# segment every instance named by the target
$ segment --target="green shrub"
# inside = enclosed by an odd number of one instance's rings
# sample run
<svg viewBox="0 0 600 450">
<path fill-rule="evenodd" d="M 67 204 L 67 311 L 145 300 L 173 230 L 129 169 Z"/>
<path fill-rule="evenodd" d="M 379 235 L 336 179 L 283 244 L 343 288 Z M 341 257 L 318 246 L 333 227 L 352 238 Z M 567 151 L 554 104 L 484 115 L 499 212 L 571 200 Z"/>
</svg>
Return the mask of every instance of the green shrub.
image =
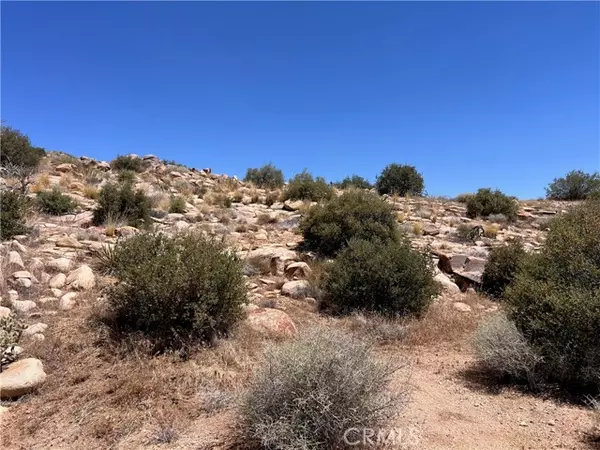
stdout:
<svg viewBox="0 0 600 450">
<path fill-rule="evenodd" d="M 150 224 L 151 201 L 142 190 L 134 191 L 130 183 L 117 184 L 109 183 L 100 190 L 98 197 L 98 207 L 94 210 L 93 221 L 94 225 L 100 225 L 110 218 L 119 218 L 125 221 L 132 226 L 140 226 Z"/>
<path fill-rule="evenodd" d="M 333 190 L 327 183 L 324 178 L 320 177 L 315 178 L 309 173 L 305 169 L 290 180 L 288 185 L 283 194 L 283 200 L 302 200 L 319 201 L 331 198 L 334 194 Z"/>
<path fill-rule="evenodd" d="M 491 250 L 482 275 L 482 291 L 493 297 L 498 298 L 502 297 L 505 290 L 515 277 L 520 263 L 526 255 L 526 253 L 520 241 L 514 241 L 506 245 L 493 248 Z"/>
<path fill-rule="evenodd" d="M 272 189 L 282 187 L 284 184 L 284 177 L 282 171 L 276 168 L 273 164 L 269 163 L 259 168 L 249 168 L 244 179 L 245 182 L 250 182 L 261 188 L 268 188 Z"/>
<path fill-rule="evenodd" d="M 393 374 L 399 368 L 376 359 L 369 344 L 362 342 L 351 336 L 331 328 L 320 327 L 307 330 L 297 339 L 268 349 L 262 366 L 252 379 L 242 404 L 242 416 L 249 439 L 258 440 L 263 449 L 336 449 L 351 448 L 344 440 L 344 433 L 350 428 L 378 428 L 384 426 L 400 409 L 402 396 L 390 394 L 386 391 Z M 356 441 L 357 436 L 346 436 L 348 442 Z"/>
<path fill-rule="evenodd" d="M 584 200 L 595 194 L 600 194 L 600 175 L 598 172 L 590 174 L 580 171 L 573 170 L 564 177 L 554 179 L 546 189 L 546 194 L 547 198 L 557 200 Z"/>
<path fill-rule="evenodd" d="M 21 168 L 34 168 L 38 166 L 40 161 L 46 154 L 44 149 L 31 146 L 30 139 L 18 130 L 2 125 L 0 135 L 0 162 L 2 166 L 12 165 Z"/>
<path fill-rule="evenodd" d="M 376 185 L 377 191 L 381 194 L 396 194 L 402 196 L 407 194 L 416 195 L 422 195 L 424 188 L 424 179 L 414 166 L 396 164 L 392 163 L 386 167 L 378 177 L 376 181 Z"/>
<path fill-rule="evenodd" d="M 26 196 L 18 192 L 6 190 L 0 190 L 0 240 L 10 239 L 17 235 L 25 234 L 29 231 L 25 222 L 25 218 L 30 206 L 30 201 Z"/>
<path fill-rule="evenodd" d="M 547 378 L 558 381 L 571 388 L 576 387 L 600 391 L 600 341 L 597 334 L 600 329 L 600 201 L 590 201 L 552 220 L 546 241 L 540 253 L 526 257 L 518 271 L 514 283 L 507 288 L 504 295 L 510 317 L 535 351 L 543 358 L 542 370 Z"/>
<path fill-rule="evenodd" d="M 433 298 L 438 292 L 438 286 L 434 280 L 431 263 L 426 256 L 412 249 L 406 240 L 392 241 L 387 244 L 357 239 L 353 239 L 331 264 L 327 264 L 322 284 L 323 294 L 323 306 L 332 312 L 344 314 L 359 311 L 379 312 L 388 315 L 414 315 L 418 316 L 426 310 Z"/>
<path fill-rule="evenodd" d="M 55 187 L 50 191 L 42 191 L 37 194 L 37 203 L 40 209 L 44 212 L 53 215 L 60 215 L 69 214 L 73 212 L 77 206 L 77 203 L 70 197 L 62 193 L 59 188 Z"/>
<path fill-rule="evenodd" d="M 243 316 L 243 304 L 247 302 L 245 281 L 242 272 L 242 263 L 222 242 L 209 239 L 200 234 L 183 234 L 170 237 L 163 234 L 142 233 L 118 243 L 114 250 L 112 269 L 120 282 L 109 291 L 107 300 L 112 319 L 111 324 L 119 332 L 139 332 L 151 339 L 159 349 L 176 348 L 196 340 L 209 342 L 217 336 L 226 334 L 232 325 Z"/>
<path fill-rule="evenodd" d="M 503 214 L 509 220 L 515 220 L 518 209 L 518 203 L 514 197 L 510 197 L 498 190 L 493 191 L 489 188 L 480 188 L 477 193 L 467 199 L 467 216 L 470 218 L 483 217 L 487 217 L 492 214 Z"/>
<path fill-rule="evenodd" d="M 345 178 L 340 182 L 335 185 L 341 189 L 355 188 L 362 189 L 371 189 L 373 186 L 369 181 L 362 177 L 358 175 L 353 175 Z"/>
<path fill-rule="evenodd" d="M 395 239 L 397 226 L 393 214 L 392 207 L 375 195 L 364 191 L 355 190 L 347 192 L 324 203 L 313 206 L 301 220 L 299 227 L 304 237 L 304 245 L 306 249 L 315 251 L 323 255 L 332 256 L 338 252 L 354 237 L 367 240 L 378 240 L 384 242 Z"/>
<path fill-rule="evenodd" d="M 186 211 L 186 203 L 185 199 L 181 196 L 171 196 L 170 201 L 169 213 L 185 213 Z"/>
<path fill-rule="evenodd" d="M 534 388 L 536 384 L 535 370 L 542 360 L 533 350 L 529 344 L 513 323 L 508 319 L 504 313 L 498 313 L 479 325 L 476 331 L 473 343 L 476 357 L 484 367 L 500 376 L 507 376 L 516 381 L 527 381 L 530 387 Z"/>
<path fill-rule="evenodd" d="M 25 323 L 18 316 L 11 312 L 8 316 L 0 317 L 0 357 L 5 349 L 12 345 L 15 345 L 19 343 L 22 333 L 26 327 Z"/>
<path fill-rule="evenodd" d="M 473 194 L 467 193 L 463 193 L 456 196 L 455 201 L 459 202 L 460 203 L 464 203 L 466 204 L 470 198 L 471 198 L 475 195 Z"/>
<path fill-rule="evenodd" d="M 119 155 L 110 163 L 112 170 L 123 171 L 127 170 L 139 173 L 145 171 L 148 165 L 147 162 L 138 157 Z"/>
<path fill-rule="evenodd" d="M 120 170 L 118 174 L 117 179 L 119 183 L 134 183 L 136 180 L 136 172 L 132 170 L 126 170 Z"/>
</svg>

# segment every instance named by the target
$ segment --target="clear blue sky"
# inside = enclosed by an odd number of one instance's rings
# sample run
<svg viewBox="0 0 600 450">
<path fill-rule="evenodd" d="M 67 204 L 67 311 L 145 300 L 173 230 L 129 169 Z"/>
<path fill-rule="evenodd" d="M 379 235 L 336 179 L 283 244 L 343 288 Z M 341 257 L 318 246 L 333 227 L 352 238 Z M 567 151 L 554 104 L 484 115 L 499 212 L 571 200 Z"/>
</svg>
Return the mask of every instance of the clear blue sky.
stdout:
<svg viewBox="0 0 600 450">
<path fill-rule="evenodd" d="M 452 195 L 490 186 L 527 199 L 542 196 L 547 183 L 573 169 L 600 170 L 600 4 L 596 2 L 558 2 L 290 3 L 231 3 L 2 2 L 2 118 L 29 135 L 35 145 L 107 160 L 124 153 L 153 154 L 197 167 L 212 167 L 215 172 L 243 176 L 246 169 L 272 161 L 289 177 L 304 168 L 333 181 L 353 172 L 373 180 L 386 164 L 393 162 L 413 164 L 424 174 L 427 191 L 433 195 Z"/>
</svg>

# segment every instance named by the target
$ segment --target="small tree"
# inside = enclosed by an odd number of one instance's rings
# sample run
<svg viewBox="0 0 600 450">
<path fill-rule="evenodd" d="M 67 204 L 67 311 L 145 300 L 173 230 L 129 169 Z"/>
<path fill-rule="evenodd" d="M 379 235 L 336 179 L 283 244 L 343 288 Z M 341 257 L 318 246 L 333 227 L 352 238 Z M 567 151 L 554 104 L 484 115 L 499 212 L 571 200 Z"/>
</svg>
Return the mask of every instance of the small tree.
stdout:
<svg viewBox="0 0 600 450">
<path fill-rule="evenodd" d="M 319 201 L 331 198 L 334 194 L 333 190 L 325 180 L 324 178 L 320 177 L 313 178 L 313 176 L 305 169 L 290 180 L 289 184 L 283 194 L 283 200 L 300 200 Z"/>
<path fill-rule="evenodd" d="M 250 182 L 261 188 L 266 188 L 273 189 L 281 187 L 284 185 L 284 179 L 283 172 L 275 167 L 273 164 L 269 163 L 259 168 L 249 168 L 244 179 L 245 182 Z"/>
<path fill-rule="evenodd" d="M 377 240 L 384 242 L 395 239 L 397 232 L 396 220 L 392 214 L 391 206 L 374 194 L 362 191 L 349 191 L 322 204 L 314 205 L 302 219 L 299 227 L 304 237 L 304 247 L 327 256 L 332 256 L 345 247 L 350 240 L 355 237 L 373 241 Z"/>
<path fill-rule="evenodd" d="M 595 193 L 600 193 L 600 174 L 597 172 L 590 174 L 577 170 L 573 170 L 564 177 L 554 179 L 546 189 L 547 198 L 555 200 L 583 200 L 590 197 Z"/>
<path fill-rule="evenodd" d="M 25 193 L 33 175 L 36 171 L 41 160 L 45 155 L 45 150 L 41 148 L 32 146 L 28 137 L 19 131 L 8 126 L 2 125 L 0 139 L 0 161 L 3 171 L 6 176 L 16 178 L 19 183 L 21 193 Z"/>
<path fill-rule="evenodd" d="M 494 214 L 503 214 L 509 220 L 515 220 L 517 215 L 518 207 L 518 203 L 514 197 L 510 197 L 498 190 L 493 191 L 489 188 L 480 188 L 475 194 L 468 198 L 467 203 L 467 215 L 469 218 L 484 217 Z"/>
<path fill-rule="evenodd" d="M 376 180 L 376 185 L 377 191 L 381 194 L 391 194 L 404 195 L 408 194 L 415 195 L 422 195 L 424 188 L 424 179 L 414 166 L 406 165 L 401 165 L 393 163 L 385 168 Z"/>
<path fill-rule="evenodd" d="M 373 186 L 369 181 L 362 177 L 354 174 L 345 178 L 340 182 L 335 185 L 341 189 L 355 188 L 362 189 L 371 189 Z"/>
</svg>

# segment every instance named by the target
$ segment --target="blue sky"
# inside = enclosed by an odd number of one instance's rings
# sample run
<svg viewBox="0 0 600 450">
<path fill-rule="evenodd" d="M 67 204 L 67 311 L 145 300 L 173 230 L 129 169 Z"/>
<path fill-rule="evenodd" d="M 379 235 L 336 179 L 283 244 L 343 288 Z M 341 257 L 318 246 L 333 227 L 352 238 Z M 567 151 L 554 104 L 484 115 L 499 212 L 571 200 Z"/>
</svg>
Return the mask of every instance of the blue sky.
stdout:
<svg viewBox="0 0 600 450">
<path fill-rule="evenodd" d="M 373 180 L 386 164 L 395 162 L 415 165 L 424 175 L 427 191 L 433 195 L 454 195 L 490 186 L 527 199 L 542 196 L 548 182 L 572 169 L 600 170 L 600 4 L 596 2 L 449 2 L 323 3 L 85 2 L 2 2 L 1 93 L 2 119 L 29 135 L 35 145 L 107 160 L 124 153 L 153 154 L 197 167 L 212 167 L 215 172 L 243 176 L 247 168 L 273 162 L 289 177 L 305 168 L 332 181 L 354 172 Z"/>
</svg>

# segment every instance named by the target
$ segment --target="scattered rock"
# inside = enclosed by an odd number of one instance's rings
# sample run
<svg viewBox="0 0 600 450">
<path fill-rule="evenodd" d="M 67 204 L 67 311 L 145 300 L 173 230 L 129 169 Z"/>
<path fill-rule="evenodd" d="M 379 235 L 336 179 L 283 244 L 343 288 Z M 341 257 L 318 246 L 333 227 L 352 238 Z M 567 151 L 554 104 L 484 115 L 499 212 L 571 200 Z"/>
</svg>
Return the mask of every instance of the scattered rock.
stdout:
<svg viewBox="0 0 600 450">
<path fill-rule="evenodd" d="M 55 244 L 57 247 L 68 248 L 72 248 L 79 249 L 84 247 L 84 246 L 71 236 L 63 236 L 57 240 Z"/>
<path fill-rule="evenodd" d="M 443 291 L 451 294 L 455 294 L 460 293 L 460 289 L 453 281 L 448 278 L 448 276 L 442 273 L 438 273 L 434 278 L 437 282 L 441 284 Z"/>
<path fill-rule="evenodd" d="M 297 277 L 306 278 L 312 274 L 312 270 L 308 264 L 304 262 L 292 262 L 286 266 L 285 270 L 285 274 L 288 278 L 292 278 Z"/>
<path fill-rule="evenodd" d="M 46 378 L 46 373 L 44 372 L 42 362 L 34 358 L 26 358 L 15 362 L 11 364 L 0 373 L 0 398 L 4 399 L 8 399 L 21 396 L 32 392 L 42 386 Z"/>
<path fill-rule="evenodd" d="M 78 294 L 74 292 L 70 292 L 65 294 L 61 297 L 59 301 L 58 308 L 59 310 L 64 311 L 72 309 L 76 304 L 76 299 L 78 295 Z"/>
<path fill-rule="evenodd" d="M 252 251 L 247 254 L 245 261 L 248 271 L 263 274 L 271 274 L 275 275 L 283 273 L 284 266 L 286 261 L 292 261 L 296 260 L 297 256 L 295 252 L 282 247 L 265 246 Z"/>
<path fill-rule="evenodd" d="M 310 283 L 306 280 L 297 280 L 286 282 L 283 286 L 281 290 L 282 294 L 294 298 L 302 298 L 310 296 L 311 292 L 311 287 Z"/>
<path fill-rule="evenodd" d="M 2 306 L 0 306 L 0 318 L 4 317 L 8 317 L 10 315 L 11 311 L 9 308 Z"/>
<path fill-rule="evenodd" d="M 69 271 L 73 262 L 71 260 L 67 258 L 62 257 L 61 258 L 57 258 L 52 260 L 47 263 L 47 267 L 51 268 L 57 271 L 65 273 Z"/>
<path fill-rule="evenodd" d="M 297 211 L 303 206 L 305 202 L 301 200 L 294 201 L 290 200 L 286 200 L 283 205 L 283 210 L 292 212 Z"/>
<path fill-rule="evenodd" d="M 49 287 L 52 288 L 60 289 L 64 287 L 66 283 L 67 278 L 65 274 L 63 273 L 59 273 L 52 277 L 49 281 Z"/>
<path fill-rule="evenodd" d="M 30 300 L 25 300 L 21 301 L 17 300 L 15 300 L 11 302 L 11 306 L 14 311 L 21 313 L 25 313 L 36 308 L 37 308 L 37 306 L 35 302 Z"/>
<path fill-rule="evenodd" d="M 73 289 L 80 290 L 89 290 L 95 286 L 95 276 L 92 270 L 88 265 L 84 264 L 77 269 L 71 272 L 68 276 L 66 280 L 67 284 Z"/>
<path fill-rule="evenodd" d="M 30 272 L 21 270 L 23 271 L 18 271 L 13 273 L 12 275 L 14 279 L 24 278 L 31 279 L 32 277 Z"/>
<path fill-rule="evenodd" d="M 255 307 L 255 308 L 250 309 L 246 321 L 252 329 L 264 335 L 288 336 L 290 337 L 295 335 L 297 331 L 295 325 L 289 315 L 282 311 L 276 309 Z"/>
<path fill-rule="evenodd" d="M 69 163 L 63 163 L 65 164 L 60 164 L 56 166 L 56 170 L 59 172 L 64 173 L 68 173 L 73 171 L 74 167 L 74 165 Z"/>
<path fill-rule="evenodd" d="M 31 325 L 24 330 L 23 329 L 22 336 L 25 337 L 30 337 L 36 334 L 43 333 L 48 327 L 48 325 L 40 322 L 35 324 Z"/>
<path fill-rule="evenodd" d="M 8 255 L 8 260 L 6 268 L 6 270 L 15 270 L 24 269 L 24 264 L 22 259 L 20 255 L 17 251 L 10 251 Z"/>
</svg>

